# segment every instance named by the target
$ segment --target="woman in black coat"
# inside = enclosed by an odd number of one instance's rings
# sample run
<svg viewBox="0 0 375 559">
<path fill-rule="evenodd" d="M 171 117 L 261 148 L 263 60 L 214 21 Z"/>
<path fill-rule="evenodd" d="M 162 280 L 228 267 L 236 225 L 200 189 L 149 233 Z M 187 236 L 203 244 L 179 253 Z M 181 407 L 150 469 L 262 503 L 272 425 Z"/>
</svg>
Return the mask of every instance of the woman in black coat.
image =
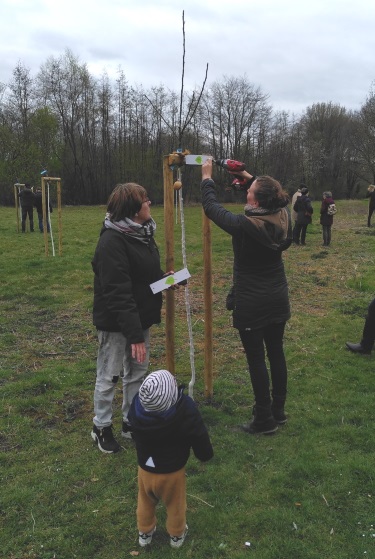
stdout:
<svg viewBox="0 0 375 559">
<path fill-rule="evenodd" d="M 93 427 L 91 435 L 101 451 L 107 453 L 116 452 L 121 449 L 112 432 L 112 405 L 117 382 L 121 380 L 123 387 L 122 420 L 122 435 L 126 438 L 131 438 L 127 417 L 132 399 L 137 392 L 148 370 L 150 341 L 149 329 L 154 324 L 160 323 L 161 319 L 162 293 L 154 294 L 149 285 L 161 279 L 164 275 L 161 269 L 159 251 L 154 239 L 156 225 L 151 216 L 150 207 L 151 203 L 144 187 L 134 183 L 125 183 L 116 186 L 109 198 L 106 217 L 99 238 L 92 263 L 94 274 L 94 293 L 93 320 L 98 332 L 99 346 L 97 362 L 97 372 L 94 396 L 94 410 Z"/>
<path fill-rule="evenodd" d="M 202 166 L 202 202 L 205 213 L 216 225 L 232 236 L 232 242 L 234 255 L 233 276 L 233 326 L 238 329 L 246 355 L 255 399 L 254 416 L 250 423 L 243 425 L 243 429 L 251 434 L 260 433 L 272 433 L 287 419 L 284 410 L 287 388 L 287 369 L 283 347 L 283 338 L 286 321 L 290 318 L 290 310 L 287 283 L 281 253 L 291 245 L 291 218 L 286 206 L 289 200 L 278 181 L 268 176 L 255 177 L 244 171 L 236 174 L 248 181 L 247 200 L 244 214 L 237 215 L 225 209 L 216 199 L 215 184 L 212 179 L 212 160 L 208 159 Z M 272 384 L 271 388 L 265 357 L 265 349 L 269 360 Z"/>
<path fill-rule="evenodd" d="M 367 223 L 368 227 L 371 227 L 371 219 L 373 212 L 374 214 L 375 206 L 375 185 L 369 185 L 367 190 L 366 197 L 367 198 L 369 198 L 368 215 Z"/>
<path fill-rule="evenodd" d="M 313 208 L 311 204 L 311 201 L 308 195 L 309 193 L 308 189 L 305 187 L 301 189 L 301 196 L 298 197 L 294 205 L 293 209 L 297 214 L 295 226 L 293 232 L 293 242 L 298 245 L 305 245 L 307 227 L 312 221 Z"/>
<path fill-rule="evenodd" d="M 323 239 L 323 246 L 329 246 L 331 241 L 331 230 L 333 222 L 333 214 L 330 214 L 329 207 L 335 204 L 330 191 L 323 192 L 323 198 L 320 210 L 320 224 L 322 225 Z"/>
</svg>

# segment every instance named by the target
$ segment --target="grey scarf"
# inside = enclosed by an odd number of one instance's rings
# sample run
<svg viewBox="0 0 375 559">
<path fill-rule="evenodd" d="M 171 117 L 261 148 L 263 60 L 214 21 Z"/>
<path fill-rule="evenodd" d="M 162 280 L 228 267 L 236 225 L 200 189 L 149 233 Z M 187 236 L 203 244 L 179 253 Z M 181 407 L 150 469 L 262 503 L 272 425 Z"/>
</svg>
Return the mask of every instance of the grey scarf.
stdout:
<svg viewBox="0 0 375 559">
<path fill-rule="evenodd" d="M 108 229 L 113 229 L 123 234 L 128 235 L 135 239 L 146 244 L 149 244 L 150 240 L 153 236 L 156 229 L 156 225 L 155 221 L 151 218 L 146 222 L 142 224 L 136 223 L 129 218 L 116 222 L 112 222 L 110 218 L 111 217 L 108 212 L 105 217 L 104 226 Z"/>
<path fill-rule="evenodd" d="M 246 204 L 244 208 L 245 214 L 247 216 L 257 216 L 267 214 L 272 214 L 278 212 L 280 208 L 278 208 L 274 210 L 267 209 L 259 206 L 254 206 L 250 204 Z"/>
</svg>

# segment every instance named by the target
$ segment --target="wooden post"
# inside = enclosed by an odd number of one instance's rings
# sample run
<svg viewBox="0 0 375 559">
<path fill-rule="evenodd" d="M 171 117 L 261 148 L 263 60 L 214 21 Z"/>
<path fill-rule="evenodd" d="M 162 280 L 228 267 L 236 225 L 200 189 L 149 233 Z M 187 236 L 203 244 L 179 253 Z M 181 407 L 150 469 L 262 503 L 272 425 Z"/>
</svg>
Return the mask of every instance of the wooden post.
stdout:
<svg viewBox="0 0 375 559">
<path fill-rule="evenodd" d="M 47 224 L 48 218 L 48 210 L 46 197 L 45 192 L 45 182 L 49 183 L 51 180 L 57 184 L 57 201 L 58 223 L 59 252 L 60 257 L 62 253 L 62 231 L 61 208 L 61 178 L 51 177 L 42 177 L 42 197 L 43 219 L 43 228 L 45 247 L 45 253 L 48 257 L 48 228 Z"/>
<path fill-rule="evenodd" d="M 164 221 L 165 243 L 165 260 L 166 272 L 174 269 L 174 200 L 173 177 L 173 172 L 170 168 L 169 163 L 169 156 L 164 156 L 163 161 L 164 195 Z M 165 329 L 166 333 L 166 367 L 173 375 L 175 372 L 175 299 L 173 290 L 167 289 L 165 293 L 166 323 Z"/>
<path fill-rule="evenodd" d="M 61 207 L 61 181 L 59 178 L 57 181 L 57 194 L 58 214 L 58 228 L 59 248 L 59 256 L 63 255 L 62 254 L 62 228 Z"/>
<path fill-rule="evenodd" d="M 204 330 L 205 334 L 204 351 L 204 358 L 205 368 L 204 373 L 205 397 L 211 399 L 213 395 L 213 328 L 212 321 L 213 317 L 212 310 L 212 279 L 211 226 L 212 225 L 202 209 L 203 215 L 202 223 L 203 237 L 203 248 L 204 270 Z"/>
<path fill-rule="evenodd" d="M 17 228 L 17 230 L 18 234 L 20 230 L 20 214 L 19 207 L 20 209 L 19 198 L 18 196 L 19 192 L 18 187 L 20 186 L 17 182 L 14 186 L 15 206 L 16 210 Z"/>
<path fill-rule="evenodd" d="M 48 241 L 47 220 L 47 210 L 46 206 L 45 189 L 45 182 L 43 176 L 41 180 L 42 194 L 42 203 L 43 225 L 43 232 L 45 248 L 45 255 L 48 256 Z"/>
</svg>

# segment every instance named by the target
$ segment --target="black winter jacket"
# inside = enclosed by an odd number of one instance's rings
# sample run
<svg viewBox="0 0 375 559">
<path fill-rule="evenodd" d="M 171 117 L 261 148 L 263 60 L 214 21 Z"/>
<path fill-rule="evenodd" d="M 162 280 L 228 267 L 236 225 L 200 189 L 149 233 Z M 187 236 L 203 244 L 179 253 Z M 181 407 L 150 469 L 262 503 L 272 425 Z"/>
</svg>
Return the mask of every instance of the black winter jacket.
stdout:
<svg viewBox="0 0 375 559">
<path fill-rule="evenodd" d="M 207 461 L 213 457 L 213 451 L 209 436 L 201 415 L 193 400 L 189 396 L 182 394 L 184 389 L 180 388 L 178 401 L 173 407 L 163 413 L 151 412 L 146 412 L 140 404 L 138 394 L 133 399 L 128 417 L 136 445 L 138 463 L 141 468 L 149 472 L 158 473 L 169 473 L 177 471 L 184 467 L 188 460 L 191 447 L 198 460 Z"/>
<path fill-rule="evenodd" d="M 234 293 L 233 326 L 240 330 L 262 328 L 270 324 L 284 322 L 290 318 L 290 309 L 287 284 L 282 257 L 282 251 L 288 248 L 292 241 L 292 233 L 290 213 L 285 207 L 275 213 L 249 217 L 242 215 L 236 215 L 227 210 L 217 202 L 213 180 L 204 180 L 202 184 L 202 201 L 204 210 L 207 216 L 217 225 L 232 236 L 232 243 L 234 255 L 233 275 Z"/>
<path fill-rule="evenodd" d="M 309 225 L 312 221 L 313 208 L 311 204 L 311 201 L 309 197 L 305 195 L 300 195 L 297 199 L 294 205 L 293 210 L 297 212 L 296 223 L 303 225 Z"/>
<path fill-rule="evenodd" d="M 154 239 L 150 238 L 148 245 L 123 233 L 103 227 L 92 262 L 92 266 L 94 273 L 94 291 L 93 322 L 98 330 L 117 332 L 121 331 L 127 339 L 129 344 L 140 343 L 144 341 L 143 330 L 148 329 L 151 325 L 160 323 L 161 319 L 162 293 L 153 294 L 150 284 L 161 279 L 163 275 L 160 265 L 160 255 Z"/>
<path fill-rule="evenodd" d="M 330 204 L 334 204 L 335 203 L 332 197 L 325 197 L 327 198 L 323 198 L 321 205 L 320 212 L 320 224 L 326 226 L 332 226 L 333 222 L 333 215 L 329 215 L 327 210 Z"/>
<path fill-rule="evenodd" d="M 375 190 L 373 191 L 367 191 L 366 196 L 366 198 L 369 198 L 369 209 L 374 209 L 375 207 Z"/>
<path fill-rule="evenodd" d="M 24 208 L 32 208 L 34 205 L 34 200 L 35 196 L 33 192 L 30 188 L 24 188 L 24 189 L 20 191 L 19 196 L 18 194 L 21 203 L 21 207 Z"/>
<path fill-rule="evenodd" d="M 42 192 L 36 192 L 34 196 L 34 205 L 36 209 L 38 214 L 42 214 L 43 212 L 43 201 Z M 53 209 L 50 201 L 49 205 L 49 209 L 50 213 L 52 213 Z M 47 200 L 47 196 L 45 195 L 46 200 Z"/>
</svg>

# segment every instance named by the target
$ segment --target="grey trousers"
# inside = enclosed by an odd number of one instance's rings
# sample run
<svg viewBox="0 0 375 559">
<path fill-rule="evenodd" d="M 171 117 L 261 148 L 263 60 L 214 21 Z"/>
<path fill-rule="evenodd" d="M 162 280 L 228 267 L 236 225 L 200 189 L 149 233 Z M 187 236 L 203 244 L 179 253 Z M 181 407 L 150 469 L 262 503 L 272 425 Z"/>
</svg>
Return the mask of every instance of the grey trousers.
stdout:
<svg viewBox="0 0 375 559">
<path fill-rule="evenodd" d="M 133 398 L 138 391 L 141 384 L 147 372 L 149 361 L 150 344 L 149 341 L 149 329 L 143 331 L 144 335 L 146 350 L 146 358 L 143 363 L 139 363 L 131 357 L 131 348 L 123 334 L 119 332 L 98 331 L 99 346 L 97 360 L 97 374 L 94 395 L 94 411 L 95 415 L 93 419 L 94 424 L 99 428 L 103 428 L 112 425 L 113 401 L 117 383 L 120 377 L 122 379 L 123 391 L 122 416 L 124 421 L 127 421 L 128 412 Z"/>
</svg>

